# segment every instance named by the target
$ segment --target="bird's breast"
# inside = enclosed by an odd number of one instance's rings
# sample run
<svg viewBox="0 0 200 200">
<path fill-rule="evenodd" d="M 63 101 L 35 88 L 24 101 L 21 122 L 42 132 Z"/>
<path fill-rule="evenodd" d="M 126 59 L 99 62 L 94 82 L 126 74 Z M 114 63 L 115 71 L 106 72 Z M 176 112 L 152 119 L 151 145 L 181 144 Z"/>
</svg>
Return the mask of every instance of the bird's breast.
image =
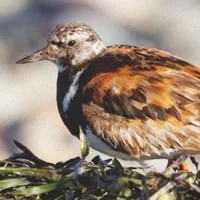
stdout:
<svg viewBox="0 0 200 200">
<path fill-rule="evenodd" d="M 60 115 L 64 123 L 72 134 L 78 137 L 79 133 L 80 113 L 80 105 L 79 98 L 77 98 L 77 94 L 79 89 L 79 80 L 84 70 L 85 69 L 82 69 L 73 74 L 70 74 L 64 71 L 59 73 L 57 83 L 57 104 L 59 112 Z"/>
</svg>

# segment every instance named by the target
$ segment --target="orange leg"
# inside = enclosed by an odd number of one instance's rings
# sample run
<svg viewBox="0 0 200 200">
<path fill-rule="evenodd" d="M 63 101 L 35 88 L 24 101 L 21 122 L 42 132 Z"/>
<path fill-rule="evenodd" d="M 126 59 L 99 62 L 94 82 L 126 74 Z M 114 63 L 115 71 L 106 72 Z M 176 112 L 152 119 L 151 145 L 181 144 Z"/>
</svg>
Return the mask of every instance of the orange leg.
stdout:
<svg viewBox="0 0 200 200">
<path fill-rule="evenodd" d="M 180 165 L 181 170 L 182 168 L 183 173 L 188 173 L 189 171 L 188 167 L 186 162 L 182 162 Z"/>
<path fill-rule="evenodd" d="M 182 162 L 178 165 L 178 169 L 183 171 L 183 173 L 185 173 L 189 172 L 189 170 L 186 162 L 184 161 Z M 168 160 L 168 162 L 166 168 L 166 169 L 171 166 L 174 162 L 173 160 Z"/>
</svg>

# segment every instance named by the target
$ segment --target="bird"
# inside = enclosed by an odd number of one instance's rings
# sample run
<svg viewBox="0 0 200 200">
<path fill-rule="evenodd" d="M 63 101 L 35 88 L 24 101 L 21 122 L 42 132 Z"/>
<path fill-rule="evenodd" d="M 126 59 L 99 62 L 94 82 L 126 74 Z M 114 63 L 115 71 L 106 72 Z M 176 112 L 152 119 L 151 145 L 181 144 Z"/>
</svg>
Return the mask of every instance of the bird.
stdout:
<svg viewBox="0 0 200 200">
<path fill-rule="evenodd" d="M 50 34 L 47 40 L 47 46 L 40 50 L 18 61 L 17 64 L 29 63 L 42 60 L 48 60 L 56 64 L 58 68 L 57 89 L 57 106 L 61 118 L 71 134 L 79 138 L 81 128 L 88 142 L 90 147 L 109 156 L 126 160 L 130 160 L 143 161 L 155 159 L 164 159 L 173 160 L 182 155 L 190 156 L 200 154 L 200 69 L 178 57 L 164 51 L 151 47 L 128 45 L 118 45 L 106 46 L 98 35 L 90 26 L 80 23 L 71 23 L 69 24 L 59 24 Z"/>
</svg>

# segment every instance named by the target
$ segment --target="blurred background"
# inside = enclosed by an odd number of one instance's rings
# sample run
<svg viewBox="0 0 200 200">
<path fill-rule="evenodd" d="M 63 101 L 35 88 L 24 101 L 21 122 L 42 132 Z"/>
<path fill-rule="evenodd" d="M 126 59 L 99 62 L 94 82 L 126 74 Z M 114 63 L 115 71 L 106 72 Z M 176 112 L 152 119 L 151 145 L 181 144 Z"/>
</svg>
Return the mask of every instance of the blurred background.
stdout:
<svg viewBox="0 0 200 200">
<path fill-rule="evenodd" d="M 13 153 L 18 151 L 12 142 L 15 139 L 28 146 L 35 154 L 41 158 L 51 162 L 64 161 L 75 156 L 80 155 L 80 144 L 77 138 L 70 135 L 60 119 L 57 109 L 56 102 L 56 87 L 57 69 L 55 65 L 46 61 L 25 65 L 15 65 L 15 62 L 21 58 L 45 46 L 48 34 L 54 29 L 57 24 L 77 22 L 85 23 L 93 27 L 100 36 L 106 45 L 121 44 L 152 46 L 172 53 L 200 67 L 200 0 L 170 0 L 166 1 L 154 0 L 143 0 L 139 1 L 135 0 L 57 0 L 53 1 L 41 0 L 22 0 L 18 1 L 8 0 L 0 0 L 0 112 L 0 159 L 4 159 Z M 159 164 L 155 160 L 155 165 L 164 167 L 164 161 Z M 90 157 L 99 153 L 92 151 Z"/>
</svg>

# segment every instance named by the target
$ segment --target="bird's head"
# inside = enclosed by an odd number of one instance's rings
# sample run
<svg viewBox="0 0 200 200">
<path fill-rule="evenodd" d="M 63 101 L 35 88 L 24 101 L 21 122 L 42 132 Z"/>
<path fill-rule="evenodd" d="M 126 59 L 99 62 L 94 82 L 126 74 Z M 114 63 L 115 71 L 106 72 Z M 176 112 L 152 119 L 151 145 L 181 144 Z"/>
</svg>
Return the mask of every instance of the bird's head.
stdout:
<svg viewBox="0 0 200 200">
<path fill-rule="evenodd" d="M 84 67 L 90 61 L 91 61 L 100 55 L 106 50 L 106 46 L 104 45 L 99 37 L 93 29 L 87 25 L 83 24 L 71 24 L 63 25 L 64 24 L 56 26 L 56 28 L 49 36 L 46 47 L 22 59 L 16 62 L 19 64 L 26 63 L 43 60 L 49 60 L 58 65 L 60 70 L 64 70 L 68 68 L 75 68 Z"/>
</svg>

